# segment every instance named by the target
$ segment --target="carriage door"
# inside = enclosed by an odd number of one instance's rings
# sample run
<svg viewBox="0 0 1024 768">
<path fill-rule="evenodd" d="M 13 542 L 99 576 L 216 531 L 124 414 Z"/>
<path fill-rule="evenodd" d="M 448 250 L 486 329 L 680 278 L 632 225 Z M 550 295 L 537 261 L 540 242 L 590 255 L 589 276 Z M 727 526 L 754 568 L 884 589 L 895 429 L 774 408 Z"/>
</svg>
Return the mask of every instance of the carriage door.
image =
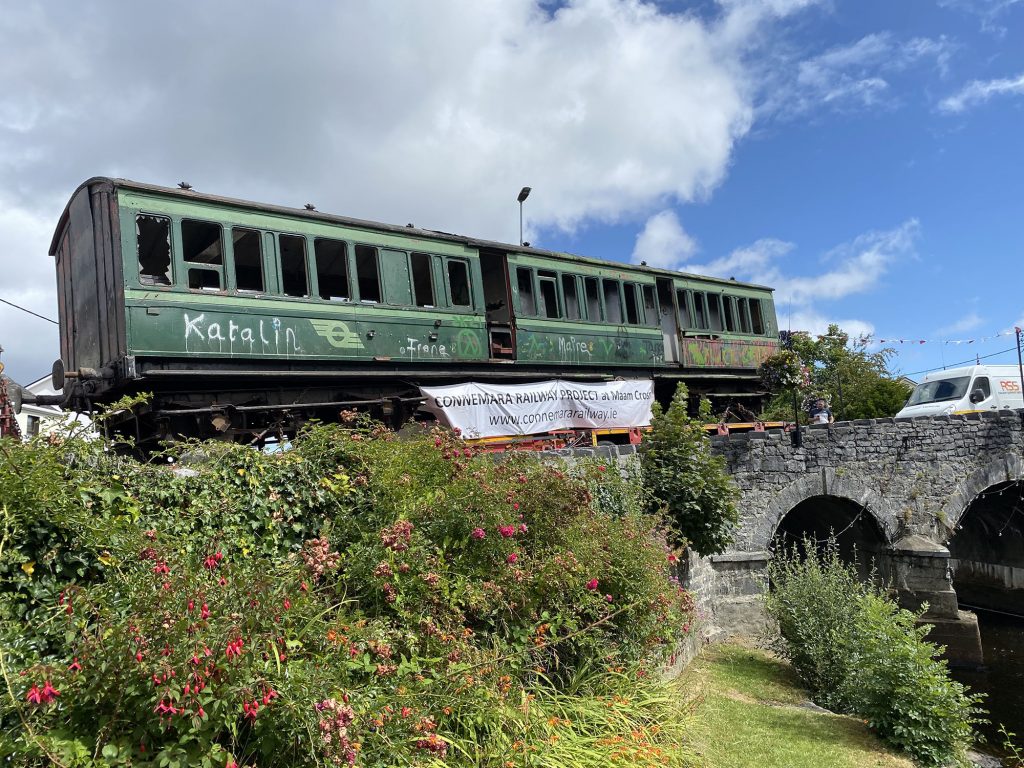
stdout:
<svg viewBox="0 0 1024 768">
<path fill-rule="evenodd" d="M 502 253 L 481 251 L 480 258 L 486 313 L 488 340 L 488 357 L 492 359 L 515 359 L 514 327 L 512 322 L 511 297 L 506 256 Z"/>
<path fill-rule="evenodd" d="M 678 363 L 680 359 L 679 346 L 679 329 L 676 308 L 673 293 L 673 284 L 671 280 L 662 278 L 656 279 L 659 308 L 659 319 L 663 338 L 665 359 L 667 363 Z"/>
</svg>

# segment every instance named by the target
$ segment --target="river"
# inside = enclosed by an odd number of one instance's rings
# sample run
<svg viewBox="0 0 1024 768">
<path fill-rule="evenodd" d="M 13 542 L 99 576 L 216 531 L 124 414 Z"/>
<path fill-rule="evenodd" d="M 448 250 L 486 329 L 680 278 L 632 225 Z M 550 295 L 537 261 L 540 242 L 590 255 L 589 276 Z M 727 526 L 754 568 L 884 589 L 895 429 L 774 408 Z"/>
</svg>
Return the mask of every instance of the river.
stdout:
<svg viewBox="0 0 1024 768">
<path fill-rule="evenodd" d="M 1003 738 L 999 733 L 1000 723 L 1008 730 L 1017 734 L 1015 741 L 1019 747 L 1024 747 L 1024 617 L 1014 617 L 989 611 L 977 610 L 986 667 L 979 671 L 953 669 L 953 676 L 976 691 L 986 693 L 987 697 L 983 705 L 989 713 L 990 724 L 980 729 L 988 741 L 983 750 L 999 754 Z"/>
</svg>

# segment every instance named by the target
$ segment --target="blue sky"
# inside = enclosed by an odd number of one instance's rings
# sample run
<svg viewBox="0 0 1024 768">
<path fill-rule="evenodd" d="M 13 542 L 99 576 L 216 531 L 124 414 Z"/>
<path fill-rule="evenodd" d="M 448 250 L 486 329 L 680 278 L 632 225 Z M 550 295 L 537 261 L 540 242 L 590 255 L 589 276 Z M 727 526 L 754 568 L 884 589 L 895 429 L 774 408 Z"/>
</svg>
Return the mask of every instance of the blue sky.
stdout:
<svg viewBox="0 0 1024 768">
<path fill-rule="evenodd" d="M 48 241 L 69 193 L 90 175 L 115 175 L 169 186 L 185 178 L 201 191 L 295 206 L 311 201 L 324 211 L 513 241 L 518 237 L 518 189 L 534 187 L 526 206 L 527 239 L 539 246 L 623 261 L 633 260 L 762 282 L 776 288 L 781 326 L 820 332 L 829 322 L 882 339 L 928 340 L 928 344 L 898 344 L 894 367 L 908 374 L 1013 347 L 1013 337 L 988 338 L 1024 323 L 1024 210 L 1024 0 L 709 0 L 655 4 L 629 0 L 579 0 L 556 4 L 525 0 L 350 2 L 182 2 L 170 16 L 163 7 L 140 5 L 129 15 L 116 3 L 53 4 L 0 0 L 0 297 L 54 318 L 57 308 Z M 54 326 L 0 304 L 0 340 L 10 376 L 26 382 L 44 374 L 58 353 Z M 1015 351 L 990 360 L 1015 363 Z"/>
</svg>

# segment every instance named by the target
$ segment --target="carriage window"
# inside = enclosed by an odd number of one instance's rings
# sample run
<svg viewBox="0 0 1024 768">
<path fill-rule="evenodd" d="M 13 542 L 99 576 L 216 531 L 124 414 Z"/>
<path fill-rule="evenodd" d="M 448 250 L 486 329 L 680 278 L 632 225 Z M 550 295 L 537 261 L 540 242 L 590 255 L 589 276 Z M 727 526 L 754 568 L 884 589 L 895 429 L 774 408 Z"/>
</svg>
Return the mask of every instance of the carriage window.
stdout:
<svg viewBox="0 0 1024 768">
<path fill-rule="evenodd" d="M 602 286 L 606 316 L 607 322 L 618 325 L 622 324 L 623 319 L 622 315 L 621 288 L 620 284 L 617 280 L 603 279 Z"/>
<path fill-rule="evenodd" d="M 195 290 L 218 291 L 221 289 L 220 274 L 217 270 L 197 268 L 188 268 L 188 287 Z"/>
<path fill-rule="evenodd" d="M 436 305 L 431 266 L 431 258 L 429 254 L 415 252 L 411 254 L 412 280 L 415 305 L 423 307 L 432 307 Z"/>
<path fill-rule="evenodd" d="M 761 301 L 758 299 L 750 299 L 750 310 L 752 325 L 753 334 L 762 335 L 766 333 L 762 312 Z"/>
<path fill-rule="evenodd" d="M 634 325 L 639 324 L 638 308 L 637 301 L 636 286 L 630 282 L 623 284 L 626 312 L 627 323 Z"/>
<path fill-rule="evenodd" d="M 299 297 L 309 296 L 308 278 L 305 245 L 305 239 L 300 236 L 281 234 L 279 238 L 280 262 L 284 295 Z"/>
<path fill-rule="evenodd" d="M 381 303 L 381 293 L 377 252 L 375 247 L 364 245 L 355 245 L 356 272 L 360 301 L 370 303 Z"/>
<path fill-rule="evenodd" d="M 317 238 L 314 243 L 318 287 L 320 298 L 325 300 L 344 301 L 351 301 L 351 294 L 348 279 L 347 248 L 345 243 L 341 241 Z"/>
<path fill-rule="evenodd" d="M 581 319 L 581 311 L 577 289 L 577 280 L 575 276 L 562 274 L 561 278 L 563 294 L 565 305 L 566 318 L 570 320 L 577 320 Z"/>
<path fill-rule="evenodd" d="M 696 329 L 707 330 L 709 326 L 706 308 L 706 294 L 703 292 L 694 292 L 693 297 L 694 322 Z"/>
<path fill-rule="evenodd" d="M 519 299 L 520 313 L 524 315 L 531 316 L 536 315 L 536 307 L 535 303 L 532 276 L 532 269 L 524 267 L 520 267 L 516 270 Z"/>
<path fill-rule="evenodd" d="M 263 292 L 264 288 L 261 237 L 260 231 L 238 228 L 233 228 L 232 232 L 234 265 L 237 291 Z"/>
<path fill-rule="evenodd" d="M 748 306 L 749 304 L 749 300 L 745 298 L 739 298 L 737 301 L 739 320 L 739 324 L 741 332 L 749 334 L 751 331 L 751 323 Z"/>
<path fill-rule="evenodd" d="M 715 331 L 723 331 L 721 306 L 720 299 L 720 295 L 707 293 L 706 297 L 708 309 L 708 317 L 710 330 Z"/>
<path fill-rule="evenodd" d="M 221 227 L 216 224 L 206 222 L 187 220 L 182 220 L 181 225 L 184 252 L 183 257 L 185 261 L 213 265 L 222 265 Z"/>
<path fill-rule="evenodd" d="M 170 218 L 140 214 L 136 218 L 136 228 L 139 271 L 139 280 L 142 285 L 158 285 L 167 286 L 172 284 L 170 233 Z"/>
<path fill-rule="evenodd" d="M 725 330 L 731 332 L 735 332 L 737 328 L 735 316 L 735 298 L 727 296 L 722 296 L 721 298 L 723 305 Z"/>
<path fill-rule="evenodd" d="M 587 316 L 589 320 L 598 322 L 603 319 L 598 282 L 597 278 L 589 277 L 585 279 L 585 291 L 587 311 Z"/>
<path fill-rule="evenodd" d="M 223 289 L 221 265 L 223 256 L 221 226 L 212 223 L 190 220 L 182 220 L 181 227 L 183 246 L 183 258 L 186 262 L 210 265 L 216 268 L 189 268 L 187 277 L 189 289 L 209 291 L 218 291 Z"/>
<path fill-rule="evenodd" d="M 647 324 L 653 326 L 659 325 L 658 313 L 655 295 L 654 287 L 649 285 L 643 285 L 642 290 L 644 309 Z"/>
<path fill-rule="evenodd" d="M 453 306 L 472 306 L 468 266 L 465 261 L 454 259 L 449 259 L 447 265 L 450 295 Z"/>
<path fill-rule="evenodd" d="M 688 292 L 677 288 L 676 293 L 681 328 L 689 328 L 693 326 L 693 322 L 689 308 L 690 304 L 688 301 Z"/>
<path fill-rule="evenodd" d="M 537 273 L 540 291 L 540 309 L 542 317 L 551 318 L 559 318 L 560 314 L 557 291 L 557 287 L 556 274 L 553 272 L 541 271 Z"/>
</svg>

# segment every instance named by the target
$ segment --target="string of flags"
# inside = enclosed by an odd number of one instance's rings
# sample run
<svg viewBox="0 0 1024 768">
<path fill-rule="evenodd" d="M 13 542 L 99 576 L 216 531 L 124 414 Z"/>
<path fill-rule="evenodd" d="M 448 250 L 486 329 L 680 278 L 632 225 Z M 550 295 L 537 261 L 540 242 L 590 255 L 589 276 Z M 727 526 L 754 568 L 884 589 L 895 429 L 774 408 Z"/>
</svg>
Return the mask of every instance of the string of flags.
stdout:
<svg viewBox="0 0 1024 768">
<path fill-rule="evenodd" d="M 926 339 L 882 338 L 876 338 L 870 335 L 868 338 L 883 344 L 911 344 L 922 345 L 931 343 L 934 344 L 957 345 L 969 345 L 977 343 L 982 343 L 1003 337 L 1014 336 L 1021 333 L 1021 329 L 1016 327 L 1014 329 L 1000 332 L 981 337 L 969 339 L 944 340 Z"/>
</svg>

